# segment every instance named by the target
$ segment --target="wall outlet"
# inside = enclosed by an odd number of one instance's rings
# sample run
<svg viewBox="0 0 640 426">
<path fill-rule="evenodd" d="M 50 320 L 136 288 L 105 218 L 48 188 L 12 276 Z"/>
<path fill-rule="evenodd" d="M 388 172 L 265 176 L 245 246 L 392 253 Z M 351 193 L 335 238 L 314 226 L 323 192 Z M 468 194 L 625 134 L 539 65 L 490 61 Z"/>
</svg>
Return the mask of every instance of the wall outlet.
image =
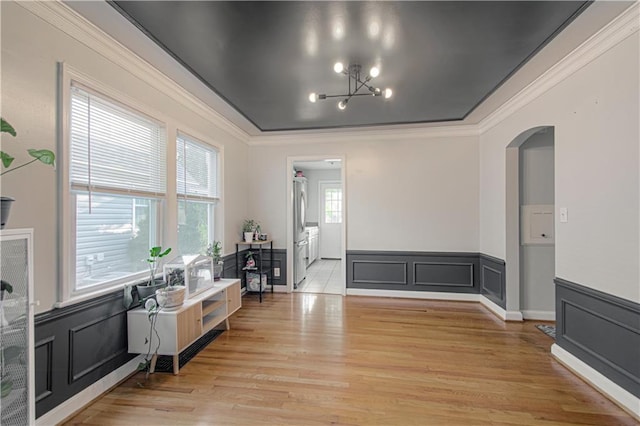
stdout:
<svg viewBox="0 0 640 426">
<path fill-rule="evenodd" d="M 274 268 L 274 277 L 280 277 L 280 268 Z"/>
</svg>

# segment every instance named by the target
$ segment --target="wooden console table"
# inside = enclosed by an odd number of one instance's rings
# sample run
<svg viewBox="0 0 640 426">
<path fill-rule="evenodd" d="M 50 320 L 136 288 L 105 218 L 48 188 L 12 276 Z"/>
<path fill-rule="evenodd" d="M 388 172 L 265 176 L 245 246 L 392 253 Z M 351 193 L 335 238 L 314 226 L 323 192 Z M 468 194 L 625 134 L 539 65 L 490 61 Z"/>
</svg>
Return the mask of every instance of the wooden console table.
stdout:
<svg viewBox="0 0 640 426">
<path fill-rule="evenodd" d="M 169 355 L 173 357 L 173 374 L 179 374 L 179 354 L 203 335 L 224 322 L 225 329 L 229 329 L 228 317 L 241 308 L 241 288 L 239 279 L 222 279 L 213 283 L 213 287 L 204 291 L 185 301 L 183 305 L 173 310 L 162 310 L 157 314 L 156 329 L 160 338 L 160 344 L 157 353 L 153 355 L 149 372 L 154 373 L 157 355 Z M 158 344 L 157 336 L 153 334 L 150 339 L 150 324 L 147 310 L 143 308 L 128 311 L 128 352 L 142 354 L 153 352 Z"/>
</svg>

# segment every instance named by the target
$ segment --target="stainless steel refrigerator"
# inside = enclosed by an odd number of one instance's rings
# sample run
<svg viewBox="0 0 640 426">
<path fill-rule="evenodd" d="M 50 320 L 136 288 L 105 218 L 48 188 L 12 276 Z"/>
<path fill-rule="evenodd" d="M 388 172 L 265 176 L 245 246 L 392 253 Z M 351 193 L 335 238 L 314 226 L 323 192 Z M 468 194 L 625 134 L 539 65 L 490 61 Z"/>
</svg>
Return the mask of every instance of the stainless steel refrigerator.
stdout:
<svg viewBox="0 0 640 426">
<path fill-rule="evenodd" d="M 296 177 L 293 182 L 294 198 L 294 228 L 293 236 L 294 254 L 293 258 L 294 262 L 294 288 L 297 288 L 298 284 L 306 278 L 306 248 L 308 244 L 308 236 L 306 230 L 306 210 L 307 196 L 306 189 L 307 183 L 306 178 Z"/>
</svg>

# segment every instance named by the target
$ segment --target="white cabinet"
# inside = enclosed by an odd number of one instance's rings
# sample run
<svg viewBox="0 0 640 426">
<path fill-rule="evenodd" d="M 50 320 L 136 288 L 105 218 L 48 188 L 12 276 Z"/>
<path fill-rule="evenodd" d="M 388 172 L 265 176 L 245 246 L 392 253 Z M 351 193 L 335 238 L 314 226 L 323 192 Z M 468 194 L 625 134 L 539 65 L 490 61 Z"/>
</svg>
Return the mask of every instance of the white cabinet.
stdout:
<svg viewBox="0 0 640 426">
<path fill-rule="evenodd" d="M 150 324 L 147 311 L 143 308 L 128 311 L 128 353 L 138 353 L 142 354 L 153 353 L 158 346 L 157 355 L 168 355 L 173 356 L 174 374 L 178 374 L 178 357 L 181 352 L 203 335 L 225 321 L 225 328 L 229 329 L 228 317 L 241 308 L 240 279 L 223 279 L 215 282 L 214 287 L 186 300 L 183 305 L 174 310 L 161 310 L 157 315 L 156 324 L 157 336 L 153 332 L 150 337 Z M 153 357 L 150 371 L 153 372 L 156 356 Z"/>
<path fill-rule="evenodd" d="M 0 395 L 0 425 L 22 425 L 35 423 L 34 323 L 33 318 L 33 272 L 32 249 L 33 231 L 29 230 L 0 230 L 0 239 L 1 263 L 0 274 L 4 291 L 0 292 L 2 299 L 0 303 L 0 328 L 1 356 L 0 371 L 2 391 Z"/>
<path fill-rule="evenodd" d="M 307 266 L 314 262 L 318 258 L 319 252 L 319 231 L 318 227 L 308 227 L 308 236 L 309 240 L 308 245 L 308 255 Z"/>
</svg>

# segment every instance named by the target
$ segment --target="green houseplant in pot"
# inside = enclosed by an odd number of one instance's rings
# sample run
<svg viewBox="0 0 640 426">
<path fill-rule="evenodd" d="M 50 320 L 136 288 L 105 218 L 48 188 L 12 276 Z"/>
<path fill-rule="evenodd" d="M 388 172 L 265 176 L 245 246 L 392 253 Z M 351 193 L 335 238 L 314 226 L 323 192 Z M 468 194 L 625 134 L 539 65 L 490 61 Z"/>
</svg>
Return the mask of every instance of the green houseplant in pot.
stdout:
<svg viewBox="0 0 640 426">
<path fill-rule="evenodd" d="M 167 255 L 171 252 L 171 247 L 163 251 L 161 246 L 155 246 L 150 248 L 149 252 L 149 256 L 146 260 L 149 266 L 150 276 L 146 282 L 137 284 L 137 290 L 140 300 L 144 300 L 154 296 L 156 291 L 157 290 L 167 285 L 162 278 L 157 279 L 156 277 L 160 266 L 161 258 Z"/>
<path fill-rule="evenodd" d="M 217 281 L 221 279 L 224 265 L 224 263 L 222 260 L 222 243 L 219 241 L 215 241 L 207 247 L 206 256 L 212 257 L 213 261 L 214 275 L 214 281 Z"/>
<path fill-rule="evenodd" d="M 253 240 L 255 231 L 258 225 L 258 222 L 257 222 L 252 219 L 245 219 L 242 226 L 244 241 L 247 243 L 251 243 Z"/>
<path fill-rule="evenodd" d="M 33 159 L 23 164 L 17 166 L 11 167 L 15 158 L 9 154 L 5 150 L 0 151 L 0 159 L 3 169 L 0 175 L 1 176 L 19 169 L 38 161 L 47 165 L 55 166 L 55 155 L 52 151 L 44 149 L 43 150 L 29 149 L 27 151 Z M 3 229 L 8 218 L 12 202 L 15 201 L 12 197 L 0 197 L 0 229 Z M 7 133 L 13 137 L 17 137 L 17 131 L 4 118 L 0 117 L 0 133 Z"/>
</svg>

